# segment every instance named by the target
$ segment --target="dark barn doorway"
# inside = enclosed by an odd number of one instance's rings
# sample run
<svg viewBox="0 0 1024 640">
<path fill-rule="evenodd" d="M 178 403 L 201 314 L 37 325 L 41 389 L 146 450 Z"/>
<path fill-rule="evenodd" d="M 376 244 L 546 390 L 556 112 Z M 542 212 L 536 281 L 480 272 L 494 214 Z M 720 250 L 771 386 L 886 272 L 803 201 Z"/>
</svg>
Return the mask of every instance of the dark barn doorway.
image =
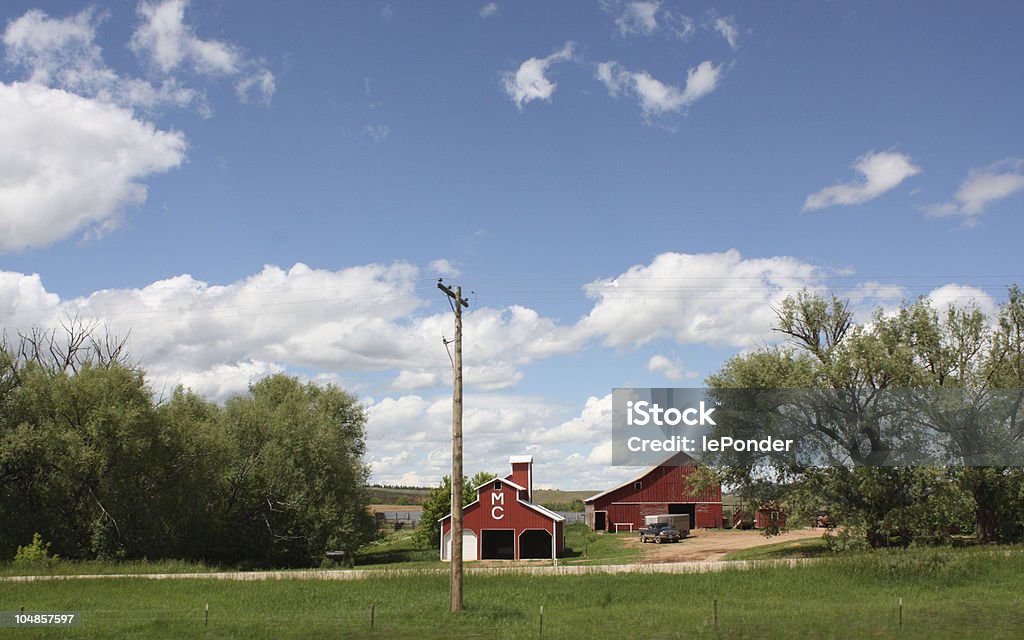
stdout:
<svg viewBox="0 0 1024 640">
<path fill-rule="evenodd" d="M 481 559 L 488 560 L 488 559 L 511 560 L 515 559 L 515 534 L 514 530 L 485 530 L 481 531 Z"/>
<path fill-rule="evenodd" d="M 695 520 L 696 512 L 696 504 L 692 503 L 678 503 L 676 504 L 668 504 L 668 514 L 687 514 L 689 517 L 689 526 L 691 529 L 696 528 Z"/>
<path fill-rule="evenodd" d="M 531 529 L 523 532 L 520 536 L 520 559 L 543 559 L 552 557 L 552 542 L 551 533 L 545 530 Z"/>
<path fill-rule="evenodd" d="M 607 511 L 595 511 L 595 518 L 594 531 L 605 531 L 607 528 Z"/>
</svg>

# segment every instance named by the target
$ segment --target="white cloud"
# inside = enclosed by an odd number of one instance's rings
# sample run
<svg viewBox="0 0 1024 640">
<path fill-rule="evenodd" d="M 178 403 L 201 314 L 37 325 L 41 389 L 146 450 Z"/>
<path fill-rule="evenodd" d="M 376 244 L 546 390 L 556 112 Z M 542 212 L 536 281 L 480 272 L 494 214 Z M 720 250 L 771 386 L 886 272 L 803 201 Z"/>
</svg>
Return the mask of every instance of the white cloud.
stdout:
<svg viewBox="0 0 1024 640">
<path fill-rule="evenodd" d="M 913 164 L 909 156 L 892 151 L 870 152 L 857 159 L 852 167 L 863 176 L 863 181 L 837 184 L 823 189 L 807 197 L 803 208 L 805 212 L 838 205 L 855 205 L 869 201 L 899 186 L 904 180 L 921 172 L 921 169 Z"/>
<path fill-rule="evenodd" d="M 254 90 L 263 104 L 268 105 L 276 90 L 276 83 L 274 75 L 268 70 L 263 69 L 245 77 L 236 84 L 236 94 L 242 103 L 247 103 L 251 100 L 250 96 Z M 388 127 L 384 126 L 385 134 Z"/>
<path fill-rule="evenodd" d="M 977 223 L 977 218 L 992 204 L 1024 190 L 1024 160 L 1017 158 L 995 163 L 987 167 L 971 170 L 950 202 L 925 207 L 926 214 L 933 217 L 944 217 L 959 216 L 965 218 L 965 223 L 971 226 Z"/>
<path fill-rule="evenodd" d="M 445 259 L 435 259 L 428 264 L 428 270 L 440 276 L 447 277 L 458 277 L 461 275 L 461 271 L 455 262 Z"/>
<path fill-rule="evenodd" d="M 688 39 L 695 32 L 695 21 L 691 18 L 665 8 L 660 0 L 638 0 L 623 2 L 616 0 L 602 0 L 601 5 L 604 11 L 615 15 L 614 23 L 620 36 L 624 37 L 637 36 L 649 37 L 659 33 L 671 35 L 680 39 Z"/>
<path fill-rule="evenodd" d="M 185 65 L 200 73 L 231 75 L 237 73 L 243 57 L 233 45 L 213 40 L 202 40 L 195 35 L 192 28 L 184 23 L 184 15 L 188 2 L 184 0 L 165 0 L 161 2 L 141 2 L 136 9 L 142 21 L 133 34 L 129 46 L 136 54 L 152 63 L 164 73 L 169 73 Z"/>
<path fill-rule="evenodd" d="M 645 117 L 660 116 L 668 113 L 679 112 L 701 98 L 711 93 L 717 86 L 722 74 L 722 67 L 706 60 L 688 71 L 686 85 L 683 89 L 663 83 L 645 71 L 629 71 L 615 61 L 609 61 L 598 64 L 596 75 L 614 98 L 624 93 L 629 93 L 638 99 Z"/>
<path fill-rule="evenodd" d="M 52 319 L 52 310 L 59 306 L 60 297 L 46 290 L 38 274 L 27 275 L 18 273 L 0 271 L 0 318 L 2 322 L 0 329 L 0 338 L 4 330 L 15 332 L 20 329 L 27 329 L 33 326 L 49 326 Z M 9 320 L 16 317 L 20 321 L 16 324 Z"/>
<path fill-rule="evenodd" d="M 490 2 L 480 8 L 479 12 L 479 16 L 483 18 L 487 18 L 496 16 L 500 13 L 499 5 L 495 2 Z"/>
<path fill-rule="evenodd" d="M 56 325 L 65 314 L 99 319 L 119 335 L 131 335 L 131 350 L 153 376 L 158 389 L 185 380 L 208 380 L 199 374 L 216 368 L 244 378 L 255 365 L 318 372 L 396 372 L 392 388 L 408 390 L 449 384 L 451 363 L 440 338 L 452 339 L 452 316 L 446 306 L 427 316 L 418 312 L 427 302 L 418 293 L 425 289 L 430 302 L 438 302 L 433 283 L 423 284 L 420 269 L 405 263 L 387 265 L 369 265 L 333 271 L 314 269 L 300 263 L 287 270 L 271 266 L 246 279 L 223 285 L 208 284 L 183 275 L 159 281 L 138 289 L 106 289 L 81 298 L 62 301 L 45 291 L 38 277 L 4 273 L 7 286 L 0 289 L 0 311 L 10 310 L 4 324 L 11 329 Z M 521 306 L 502 309 L 474 308 L 465 317 L 465 341 L 474 346 L 465 353 L 466 387 L 486 391 L 512 388 L 523 379 L 521 367 L 537 359 L 571 351 L 582 345 L 572 330 Z M 43 301 L 33 313 L 27 300 Z"/>
<path fill-rule="evenodd" d="M 940 318 L 944 318 L 950 306 L 961 308 L 975 306 L 990 318 L 995 318 L 998 313 L 998 305 L 991 295 L 982 290 L 975 287 L 951 283 L 933 290 L 927 296 L 934 307 L 938 310 Z"/>
<path fill-rule="evenodd" d="M 207 369 L 199 371 L 182 372 L 177 378 L 176 382 L 208 398 L 221 399 L 243 394 L 248 390 L 249 385 L 266 376 L 284 371 L 284 366 L 277 364 L 250 360 L 245 362 L 216 364 Z"/>
<path fill-rule="evenodd" d="M 713 29 L 717 32 L 727 41 L 730 47 L 735 51 L 738 47 L 738 40 L 739 34 L 734 17 L 717 17 L 713 22 Z"/>
<path fill-rule="evenodd" d="M 4 32 L 3 38 L 8 62 L 30 69 L 30 82 L 48 85 L 53 84 L 72 87 L 85 83 L 92 84 L 97 81 L 93 77 L 102 66 L 100 49 L 94 42 L 96 24 L 99 20 L 93 9 L 87 9 L 69 18 L 53 20 L 43 11 L 33 9 L 9 22 Z"/>
<path fill-rule="evenodd" d="M 585 286 L 586 295 L 596 301 L 591 311 L 573 328 L 576 339 L 598 339 L 608 347 L 638 346 L 663 338 L 673 339 L 677 344 L 706 344 L 750 347 L 773 339 L 771 327 L 775 317 L 771 309 L 778 306 L 784 298 L 806 288 L 819 288 L 822 274 L 816 266 L 788 257 L 744 259 L 737 250 L 720 253 L 700 254 L 662 253 L 649 264 L 635 266 L 615 277 L 595 281 Z"/>
<path fill-rule="evenodd" d="M 442 376 L 436 371 L 426 371 L 420 370 L 416 371 L 402 370 L 392 383 L 392 387 L 397 390 L 409 391 L 436 388 L 442 384 Z"/>
<path fill-rule="evenodd" d="M 698 377 L 698 373 L 694 371 L 687 371 L 681 361 L 671 359 L 663 355 L 658 354 L 651 357 L 648 362 L 647 369 L 653 373 L 659 373 L 669 380 L 678 381 L 686 379 L 694 379 Z"/>
<path fill-rule="evenodd" d="M 661 4 L 658 0 L 628 2 L 620 15 L 616 18 L 615 22 L 619 29 L 620 34 L 624 36 L 633 34 L 650 35 L 659 28 L 656 16 Z"/>
<path fill-rule="evenodd" d="M 179 166 L 184 158 L 186 144 L 183 134 L 157 130 L 152 124 L 136 119 L 131 112 L 117 106 L 88 99 L 65 91 L 32 84 L 0 84 L 0 173 L 0 252 L 44 247 L 82 231 L 101 233 L 116 227 L 124 211 L 145 201 L 147 190 L 140 180 Z"/>
<path fill-rule="evenodd" d="M 611 468 L 611 395 L 588 397 L 576 416 L 567 416 L 564 408 L 530 396 L 467 394 L 464 416 L 464 457 L 467 474 L 482 470 L 503 474 L 508 472 L 508 457 L 513 454 L 533 454 L 535 488 L 551 486 L 563 489 L 603 489 L 634 474 L 636 470 Z M 452 397 L 446 394 L 430 398 L 414 395 L 384 399 L 368 407 L 367 444 L 375 482 L 400 483 L 414 477 L 418 484 L 434 485 L 450 471 Z"/>
<path fill-rule="evenodd" d="M 268 103 L 276 90 L 274 75 L 262 65 L 261 61 L 249 59 L 233 44 L 216 40 L 199 38 L 191 25 L 185 24 L 185 12 L 189 4 L 188 0 L 165 0 L 152 2 L 142 1 L 136 9 L 141 21 L 132 35 L 129 46 L 136 55 L 166 76 L 183 70 L 205 76 L 241 77 L 236 86 L 236 92 L 242 102 L 247 102 L 253 89 L 259 91 L 261 102 Z"/>
<path fill-rule="evenodd" d="M 503 85 L 508 96 L 516 105 L 521 110 L 525 104 L 537 99 L 549 101 L 556 88 L 557 84 L 549 80 L 545 75 L 549 67 L 555 63 L 572 59 L 575 45 L 570 40 L 559 50 L 544 58 L 531 58 L 523 62 L 516 72 L 505 73 Z"/>
<path fill-rule="evenodd" d="M 70 17 L 55 19 L 38 10 L 32 10 L 9 22 L 3 34 L 6 60 L 14 66 L 28 70 L 28 82 L 62 89 L 106 102 L 114 102 L 122 106 L 151 109 L 164 104 L 185 107 L 193 103 L 200 103 L 200 109 L 204 108 L 200 95 L 192 89 L 182 86 L 173 78 L 164 79 L 158 86 L 140 79 L 121 76 L 104 64 L 100 47 L 95 43 L 96 29 L 103 19 L 92 10 L 88 9 Z"/>
</svg>

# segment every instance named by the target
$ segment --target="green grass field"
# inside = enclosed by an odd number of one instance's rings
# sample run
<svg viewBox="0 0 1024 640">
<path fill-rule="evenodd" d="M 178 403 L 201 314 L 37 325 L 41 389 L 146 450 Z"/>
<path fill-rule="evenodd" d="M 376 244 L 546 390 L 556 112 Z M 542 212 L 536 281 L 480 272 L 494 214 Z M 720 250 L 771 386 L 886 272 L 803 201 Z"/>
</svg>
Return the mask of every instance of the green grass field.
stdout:
<svg viewBox="0 0 1024 640">
<path fill-rule="evenodd" d="M 540 636 L 540 606 L 544 606 L 544 637 L 712 638 L 781 637 L 806 638 L 1019 638 L 1024 631 L 1024 592 L 1019 588 L 1024 571 L 1024 552 L 1019 548 L 882 550 L 828 558 L 810 566 L 725 571 L 714 574 L 541 576 L 512 575 L 466 577 L 464 613 L 447 613 L 448 583 L 446 575 L 385 576 L 358 581 L 283 580 L 257 581 L 110 579 L 22 583 L 0 582 L 0 611 L 79 611 L 83 617 L 81 626 L 69 629 L 0 629 L 0 638 L 182 638 L 281 638 L 402 636 L 420 638 L 531 638 Z M 898 598 L 904 600 L 904 627 L 899 631 Z M 718 600 L 718 630 L 712 619 L 712 600 Z M 209 625 L 204 625 L 204 606 L 210 604 Z"/>
</svg>

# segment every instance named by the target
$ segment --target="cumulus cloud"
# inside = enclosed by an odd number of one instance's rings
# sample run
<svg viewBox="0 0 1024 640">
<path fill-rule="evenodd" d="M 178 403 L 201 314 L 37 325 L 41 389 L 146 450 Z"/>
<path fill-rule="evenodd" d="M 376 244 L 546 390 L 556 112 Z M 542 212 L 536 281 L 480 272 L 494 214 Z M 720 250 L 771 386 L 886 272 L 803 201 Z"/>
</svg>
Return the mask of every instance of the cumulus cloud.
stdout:
<svg viewBox="0 0 1024 640">
<path fill-rule="evenodd" d="M 698 377 L 698 373 L 694 371 L 687 371 L 681 362 L 677 360 L 671 359 L 666 356 L 658 354 L 651 357 L 648 362 L 647 369 L 653 373 L 659 373 L 669 380 L 678 381 L 686 379 L 694 379 Z"/>
<path fill-rule="evenodd" d="M 182 274 L 135 289 L 107 289 L 79 298 L 62 301 L 46 291 L 37 275 L 5 274 L 0 283 L 0 311 L 10 314 L 4 324 L 10 329 L 55 326 L 65 314 L 98 319 L 118 335 L 132 335 L 132 352 L 146 366 L 158 388 L 187 381 L 211 382 L 210 370 L 231 383 L 210 392 L 216 394 L 247 385 L 253 371 L 287 369 L 308 372 L 396 372 L 391 388 L 405 390 L 432 388 L 450 383 L 451 362 L 442 343 L 442 336 L 452 337 L 452 317 L 446 306 L 426 315 L 419 312 L 429 302 L 419 295 L 425 287 L 430 302 L 437 302 L 433 283 L 424 285 L 419 268 L 400 262 L 389 265 L 374 264 L 332 271 L 297 264 L 287 270 L 272 265 L 249 277 L 229 284 L 210 284 Z M 524 307 L 474 308 L 465 317 L 465 341 L 475 346 L 465 356 L 466 386 L 485 392 L 512 388 L 522 380 L 521 367 L 538 359 L 572 351 L 582 344 L 569 328 Z"/>
<path fill-rule="evenodd" d="M 928 293 L 927 297 L 938 311 L 940 318 L 944 317 L 950 307 L 964 308 L 973 306 L 978 308 L 990 318 L 995 318 L 998 313 L 998 305 L 991 295 L 976 287 L 951 283 L 935 289 Z"/>
<path fill-rule="evenodd" d="M 478 13 L 480 17 L 485 18 L 494 17 L 498 15 L 500 11 L 499 6 L 496 2 L 491 2 L 481 7 Z"/>
<path fill-rule="evenodd" d="M 185 159 L 186 140 L 181 132 L 159 130 L 139 114 L 167 106 L 182 107 L 195 106 L 204 117 L 212 114 L 203 93 L 184 84 L 179 75 L 237 77 L 236 91 L 243 103 L 255 97 L 267 102 L 275 91 L 274 77 L 260 62 L 246 58 L 234 44 L 198 38 L 184 20 L 186 0 L 166 0 L 162 2 L 142 2 L 137 9 L 142 21 L 131 39 L 130 48 L 150 63 L 155 73 L 148 80 L 122 75 L 105 65 L 96 32 L 108 15 L 89 8 L 69 17 L 55 18 L 35 9 L 9 21 L 2 34 L 5 60 L 14 68 L 25 70 L 25 83 L 0 84 L 0 194 L 0 252 L 43 247 L 81 232 L 94 237 L 117 227 L 126 210 L 146 200 L 145 179 L 179 166 Z"/>
<path fill-rule="evenodd" d="M 666 84 L 653 77 L 647 71 L 631 71 L 614 61 L 608 61 L 598 64 L 596 73 L 598 80 L 604 84 L 611 96 L 616 97 L 625 93 L 633 96 L 638 100 L 645 117 L 657 116 L 680 111 L 709 94 L 717 87 L 722 73 L 722 67 L 706 60 L 688 71 L 686 84 L 684 88 Z"/>
<path fill-rule="evenodd" d="M 446 277 L 457 277 L 461 275 L 461 271 L 455 262 L 447 259 L 435 259 L 428 264 L 428 269 L 435 274 Z"/>
<path fill-rule="evenodd" d="M 451 382 L 451 362 L 440 338 L 452 338 L 452 317 L 446 306 L 425 314 L 422 309 L 435 300 L 433 283 L 424 284 L 420 268 L 399 261 L 389 265 L 373 264 L 332 271 L 297 264 L 287 270 L 272 265 L 247 278 L 227 284 L 211 284 L 183 274 L 134 289 L 106 289 L 78 298 L 62 301 L 46 291 L 38 277 L 7 273 L 0 283 L 0 312 L 9 310 L 7 327 L 53 326 L 67 314 L 99 319 L 119 335 L 131 335 L 133 351 L 161 387 L 185 380 L 211 382 L 206 372 L 217 371 L 219 377 L 233 380 L 214 394 L 242 387 L 259 371 L 299 370 L 309 375 L 391 372 L 391 389 L 405 391 L 430 389 Z M 524 306 L 474 307 L 464 317 L 464 340 L 474 347 L 465 354 L 466 384 L 481 393 L 512 389 L 523 380 L 522 368 L 539 360 L 576 352 L 596 342 L 612 348 L 631 348 L 664 338 L 680 344 L 700 343 L 746 347 L 771 339 L 772 306 L 804 287 L 815 287 L 820 280 L 816 267 L 790 258 L 743 259 L 736 251 L 715 254 L 660 254 L 650 264 L 634 266 L 614 278 L 592 282 L 583 288 L 593 307 L 575 323 L 563 323 Z M 672 373 L 673 368 L 654 362 L 652 368 Z"/>
<path fill-rule="evenodd" d="M 921 172 L 921 169 L 913 164 L 909 156 L 892 151 L 870 152 L 857 159 L 852 167 L 864 177 L 861 181 L 837 184 L 823 189 L 808 196 L 805 201 L 803 211 L 812 211 L 838 205 L 855 205 L 869 201 L 899 186 L 904 180 Z"/>
<path fill-rule="evenodd" d="M 535 489 L 553 485 L 563 489 L 603 489 L 634 474 L 634 469 L 611 468 L 611 395 L 588 397 L 574 415 L 564 407 L 534 397 L 490 394 L 467 395 L 464 418 L 466 474 L 482 470 L 507 474 L 509 454 L 534 455 Z M 433 397 L 411 395 L 384 399 L 368 407 L 367 444 L 374 482 L 417 484 L 435 486 L 450 470 L 451 432 L 451 396 L 446 394 Z"/>
<path fill-rule="evenodd" d="M 442 383 L 442 376 L 436 371 L 426 371 L 420 370 L 416 371 L 402 370 L 392 383 L 393 389 L 409 391 L 436 388 Z"/>
<path fill-rule="evenodd" d="M 569 41 L 559 50 L 544 58 L 531 58 L 523 62 L 516 72 L 509 72 L 505 74 L 503 84 L 506 93 L 521 111 L 525 104 L 537 99 L 549 101 L 558 85 L 546 77 L 547 70 L 553 63 L 571 60 L 573 56 L 575 44 Z"/>
<path fill-rule="evenodd" d="M 926 213 L 932 217 L 963 217 L 967 225 L 972 226 L 977 223 L 977 219 L 990 205 L 1024 190 L 1024 160 L 1016 158 L 995 163 L 987 167 L 971 170 L 955 194 L 952 201 L 925 207 Z"/>
<path fill-rule="evenodd" d="M 790 257 L 744 259 L 738 251 L 730 250 L 722 253 L 697 254 L 665 253 L 656 256 L 650 264 L 634 266 L 616 277 L 597 280 L 585 286 L 585 293 L 596 302 L 592 309 L 575 327 L 576 338 L 593 338 L 610 347 L 638 346 L 669 337 L 678 344 L 702 343 L 746 348 L 772 339 L 771 327 L 775 317 L 771 309 L 778 306 L 784 298 L 806 288 L 820 288 L 823 275 L 817 267 Z"/>
<path fill-rule="evenodd" d="M 62 90 L 29 83 L 0 84 L 0 163 L 0 252 L 44 247 L 82 231 L 101 233 L 116 227 L 126 209 L 145 202 L 147 191 L 142 179 L 178 167 L 184 160 L 186 145 L 184 136 L 178 132 L 157 130 L 152 124 L 137 119 L 130 111 L 111 104 L 88 99 Z"/>
</svg>

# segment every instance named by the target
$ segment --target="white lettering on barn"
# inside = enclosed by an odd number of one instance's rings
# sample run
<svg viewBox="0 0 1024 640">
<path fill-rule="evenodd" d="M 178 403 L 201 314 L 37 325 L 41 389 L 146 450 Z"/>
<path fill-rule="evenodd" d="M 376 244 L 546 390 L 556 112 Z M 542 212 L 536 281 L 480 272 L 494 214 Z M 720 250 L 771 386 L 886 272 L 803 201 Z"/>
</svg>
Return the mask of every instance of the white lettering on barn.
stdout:
<svg viewBox="0 0 1024 640">
<path fill-rule="evenodd" d="M 491 515 L 493 519 L 498 520 L 502 519 L 504 516 L 504 493 L 500 491 L 495 491 L 491 493 L 491 500 L 492 506 Z"/>
</svg>

